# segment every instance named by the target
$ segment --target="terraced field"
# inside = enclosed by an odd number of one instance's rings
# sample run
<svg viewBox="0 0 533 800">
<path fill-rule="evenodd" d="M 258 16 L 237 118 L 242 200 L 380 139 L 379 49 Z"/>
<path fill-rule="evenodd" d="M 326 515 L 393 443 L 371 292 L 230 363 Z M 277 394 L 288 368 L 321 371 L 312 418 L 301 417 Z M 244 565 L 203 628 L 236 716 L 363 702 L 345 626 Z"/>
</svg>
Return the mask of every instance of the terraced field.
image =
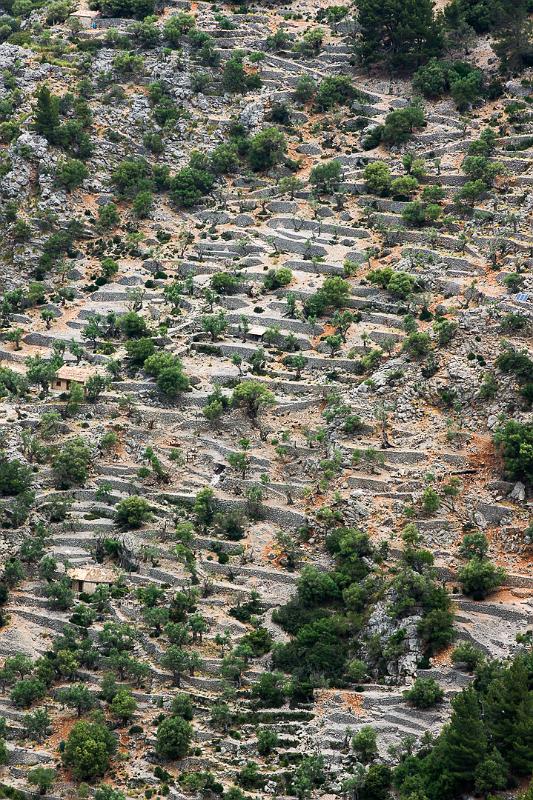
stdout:
<svg viewBox="0 0 533 800">
<path fill-rule="evenodd" d="M 461 102 L 451 88 L 420 97 L 421 71 L 360 64 L 363 11 L 326 2 L 243 7 L 181 0 L 156 8 L 154 19 L 127 3 L 99 4 L 94 13 L 58 1 L 20 11 L 15 0 L 1 38 L 1 207 L 0 498 L 2 516 L 0 609 L 0 797 L 28 797 L 40 787 L 52 798 L 199 797 L 345 797 L 362 800 L 434 798 L 391 779 L 414 751 L 422 759 L 475 679 L 524 660 L 529 664 L 528 702 L 531 709 L 532 662 L 531 385 L 533 210 L 531 67 L 505 71 L 497 44 L 510 24 L 472 33 L 467 52 L 448 18 L 441 63 L 467 62 L 481 82 L 478 95 Z M 531 772 L 508 759 L 504 779 L 455 785 L 439 798 L 479 791 L 516 796 Z M 112 744 L 94 756 L 89 740 L 108 731 Z M 508 758 L 495 732 L 486 741 Z M 424 687 L 433 700 L 416 699 Z"/>
</svg>

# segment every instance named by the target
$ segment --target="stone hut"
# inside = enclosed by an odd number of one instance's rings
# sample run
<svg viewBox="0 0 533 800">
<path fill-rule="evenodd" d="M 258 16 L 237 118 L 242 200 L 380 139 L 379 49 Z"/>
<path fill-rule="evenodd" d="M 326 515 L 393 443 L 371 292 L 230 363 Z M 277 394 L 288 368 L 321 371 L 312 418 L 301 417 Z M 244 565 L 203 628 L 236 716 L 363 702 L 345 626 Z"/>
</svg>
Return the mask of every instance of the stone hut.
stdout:
<svg viewBox="0 0 533 800">
<path fill-rule="evenodd" d="M 77 383 L 84 387 L 88 379 L 97 373 L 96 369 L 92 367 L 82 367 L 70 365 L 63 365 L 57 372 L 56 377 L 51 387 L 51 390 L 58 393 L 69 391 L 73 383 Z"/>
<path fill-rule="evenodd" d="M 95 10 L 85 9 L 80 9 L 68 15 L 70 20 L 78 20 L 79 23 L 82 29 L 97 28 L 97 20 L 100 16 L 100 12 Z"/>
<path fill-rule="evenodd" d="M 99 585 L 111 586 L 117 579 L 116 573 L 112 570 L 104 567 L 96 566 L 88 566 L 86 567 L 78 567 L 68 570 L 67 574 L 71 581 L 72 589 L 79 593 L 92 594 Z"/>
<path fill-rule="evenodd" d="M 253 341 L 262 341 L 264 333 L 266 332 L 267 328 L 263 326 L 255 324 L 250 326 L 246 333 L 247 338 Z"/>
</svg>

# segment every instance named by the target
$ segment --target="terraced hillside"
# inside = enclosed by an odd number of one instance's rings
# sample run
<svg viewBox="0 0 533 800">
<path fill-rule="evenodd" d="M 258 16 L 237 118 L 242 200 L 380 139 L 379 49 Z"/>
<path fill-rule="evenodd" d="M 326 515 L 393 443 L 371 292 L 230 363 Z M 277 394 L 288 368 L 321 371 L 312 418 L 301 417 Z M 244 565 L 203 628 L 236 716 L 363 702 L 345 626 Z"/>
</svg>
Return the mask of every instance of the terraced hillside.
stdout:
<svg viewBox="0 0 533 800">
<path fill-rule="evenodd" d="M 446 800 L 468 794 L 531 798 L 533 699 L 532 451 L 533 77 L 532 11 L 529 2 L 401 2 L 222 4 L 199 1 L 99 0 L 91 7 L 66 0 L 5 1 L 0 34 L 0 212 L 3 230 L 0 246 L 0 515 L 0 798 L 156 798 L 344 797 L 353 800 Z"/>
</svg>

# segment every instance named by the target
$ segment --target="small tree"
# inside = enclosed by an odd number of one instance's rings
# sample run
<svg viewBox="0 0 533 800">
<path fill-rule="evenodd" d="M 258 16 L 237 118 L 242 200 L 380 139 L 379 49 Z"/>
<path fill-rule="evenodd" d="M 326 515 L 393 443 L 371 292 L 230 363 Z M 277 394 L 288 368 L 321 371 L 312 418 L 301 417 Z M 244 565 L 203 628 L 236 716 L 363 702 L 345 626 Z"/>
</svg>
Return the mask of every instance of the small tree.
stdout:
<svg viewBox="0 0 533 800">
<path fill-rule="evenodd" d="M 155 351 L 155 347 L 154 340 L 150 337 L 141 337 L 143 338 L 131 339 L 126 342 L 126 350 L 128 357 L 134 365 L 142 365 L 154 355 Z"/>
<path fill-rule="evenodd" d="M 37 100 L 34 121 L 35 130 L 46 138 L 49 142 L 53 143 L 60 123 L 59 110 L 59 104 L 60 98 L 52 94 L 47 84 L 43 84 L 36 93 Z"/>
<path fill-rule="evenodd" d="M 431 337 L 425 332 L 418 332 L 418 331 L 408 335 L 403 342 L 402 350 L 409 353 L 412 356 L 416 358 L 422 358 L 430 353 L 431 343 Z"/>
<path fill-rule="evenodd" d="M 331 194 L 337 189 L 342 178 L 342 167 L 340 161 L 335 159 L 315 166 L 311 171 L 310 176 L 310 182 L 318 194 Z"/>
<path fill-rule="evenodd" d="M 114 716 L 118 718 L 122 724 L 125 724 L 133 718 L 137 708 L 137 703 L 130 690 L 126 689 L 120 689 L 115 695 L 111 703 L 111 710 Z"/>
<path fill-rule="evenodd" d="M 276 748 L 278 746 L 279 740 L 278 734 L 271 728 L 262 728 L 257 733 L 257 747 L 258 753 L 262 756 L 269 756 Z"/>
<path fill-rule="evenodd" d="M 15 327 L 7 332 L 5 336 L 6 340 L 13 343 L 15 345 L 14 349 L 17 351 L 21 350 L 20 342 L 25 333 L 23 328 L 19 327 Z"/>
<path fill-rule="evenodd" d="M 24 715 L 23 722 L 25 733 L 27 737 L 40 743 L 47 737 L 51 729 L 51 720 L 46 708 L 37 708 L 35 711 Z"/>
<path fill-rule="evenodd" d="M 189 379 L 183 371 L 181 365 L 176 365 L 162 369 L 159 373 L 156 382 L 159 392 L 167 398 L 174 398 L 183 392 L 188 390 L 190 384 Z"/>
<path fill-rule="evenodd" d="M 171 645 L 161 658 L 161 662 L 162 666 L 172 672 L 174 684 L 180 687 L 181 683 L 181 678 L 183 674 L 189 667 L 189 656 L 187 652 L 181 648 L 175 645 Z"/>
<path fill-rule="evenodd" d="M 197 493 L 193 507 L 193 512 L 199 525 L 203 527 L 204 531 L 213 520 L 215 511 L 214 494 L 213 489 L 209 487 L 206 487 Z"/>
<path fill-rule="evenodd" d="M 111 202 L 99 207 L 98 212 L 98 227 L 105 230 L 116 227 L 120 221 L 120 217 L 115 203 Z"/>
<path fill-rule="evenodd" d="M 34 357 L 28 357 L 25 362 L 27 369 L 26 377 L 29 383 L 39 385 L 41 388 L 42 396 L 47 396 L 50 385 L 55 378 L 58 366 L 56 363 L 43 359 L 38 355 Z"/>
<path fill-rule="evenodd" d="M 228 458 L 228 462 L 233 469 L 240 473 L 243 480 L 246 478 L 246 474 L 250 466 L 250 459 L 244 451 L 239 453 L 233 453 L 229 454 Z"/>
<path fill-rule="evenodd" d="M 32 678 L 27 678 L 16 683 L 12 689 L 10 697 L 15 706 L 23 708 L 29 708 L 35 700 L 42 698 L 46 691 L 46 685 L 40 680 Z"/>
<path fill-rule="evenodd" d="M 435 20 L 432 0 L 415 0 L 407 3 L 403 0 L 392 0 L 384 5 L 380 0 L 358 0 L 357 4 L 360 32 L 357 44 L 357 51 L 362 61 L 366 64 L 384 61 L 390 70 L 395 69 L 415 68 L 433 55 L 438 55 L 442 47 L 442 38 L 441 25 Z"/>
<path fill-rule="evenodd" d="M 133 203 L 133 211 L 136 216 L 142 219 L 147 218 L 153 210 L 154 201 L 152 192 L 148 191 L 140 191 L 135 197 Z"/>
<path fill-rule="evenodd" d="M 78 717 L 95 707 L 96 703 L 96 699 L 86 686 L 79 684 L 58 691 L 58 700 L 64 705 L 72 708 L 76 710 Z"/>
<path fill-rule="evenodd" d="M 30 467 L 16 459 L 11 460 L 7 459 L 4 452 L 0 450 L 0 496 L 14 496 L 22 494 L 30 489 L 32 478 L 32 472 Z"/>
<path fill-rule="evenodd" d="M 93 375 L 88 378 L 85 386 L 86 398 L 89 402 L 96 402 L 99 398 L 102 392 L 108 387 L 109 381 L 108 379 L 100 375 Z"/>
<path fill-rule="evenodd" d="M 49 582 L 44 590 L 46 595 L 49 599 L 52 607 L 62 610 L 68 610 L 72 605 L 74 598 L 74 593 L 71 587 L 71 583 L 69 577 L 63 576 L 58 580 Z"/>
<path fill-rule="evenodd" d="M 285 692 L 283 682 L 283 676 L 279 673 L 266 672 L 261 674 L 260 679 L 252 686 L 252 696 L 256 701 L 259 706 L 270 708 L 277 708 L 283 705 L 285 701 Z"/>
<path fill-rule="evenodd" d="M 4 665 L 4 669 L 10 673 L 12 673 L 22 679 L 33 671 L 33 663 L 31 658 L 21 653 L 17 653 L 16 655 L 6 658 Z"/>
<path fill-rule="evenodd" d="M 262 408 L 275 404 L 275 397 L 264 385 L 257 381 L 250 380 L 242 382 L 233 390 L 232 401 L 233 406 L 244 408 L 250 418 L 255 419 Z"/>
<path fill-rule="evenodd" d="M 483 533 L 478 531 L 464 535 L 463 539 L 459 548 L 459 553 L 461 557 L 469 560 L 474 558 L 483 559 L 487 556 L 489 545 L 487 538 Z"/>
<path fill-rule="evenodd" d="M 516 420 L 509 420 L 498 428 L 494 437 L 494 441 L 501 451 L 506 471 L 512 479 L 522 480 L 527 484 L 533 484 L 533 423 L 522 423 Z"/>
<path fill-rule="evenodd" d="M 157 729 L 156 740 L 156 752 L 160 757 L 171 760 L 180 759 L 184 757 L 188 752 L 190 743 L 192 739 L 193 729 L 191 724 L 181 717 L 176 716 L 165 718 L 160 724 Z"/>
<path fill-rule="evenodd" d="M 80 721 L 72 728 L 63 749 L 62 758 L 64 765 L 70 768 L 76 780 L 87 780 L 104 775 L 109 766 L 111 757 L 116 749 L 116 742 L 115 738 L 105 725 L 98 722 L 93 723 Z"/>
<path fill-rule="evenodd" d="M 149 332 L 145 321 L 136 311 L 132 310 L 122 316 L 119 323 L 120 329 L 124 336 L 128 339 L 136 339 L 146 337 Z"/>
<path fill-rule="evenodd" d="M 69 416 L 75 416 L 78 411 L 85 400 L 85 394 L 82 386 L 76 382 L 72 382 L 67 396 L 66 413 Z"/>
<path fill-rule="evenodd" d="M 188 694 L 180 693 L 173 698 L 171 708 L 172 714 L 180 717 L 188 721 L 192 721 L 194 716 L 194 710 L 191 698 Z"/>
<path fill-rule="evenodd" d="M 126 800 L 125 795 L 119 789 L 115 789 L 108 785 L 100 785 L 96 790 L 94 796 L 94 800 Z"/>
<path fill-rule="evenodd" d="M 377 735 L 375 729 L 370 726 L 363 726 L 354 736 L 351 743 L 353 749 L 363 763 L 367 763 L 374 760 L 378 756 L 377 739 Z"/>
<path fill-rule="evenodd" d="M 364 172 L 364 178 L 368 191 L 379 196 L 385 196 L 389 194 L 392 182 L 390 170 L 387 164 L 381 161 L 376 161 L 366 165 Z"/>
<path fill-rule="evenodd" d="M 28 773 L 27 779 L 29 783 L 37 787 L 40 795 L 45 795 L 49 789 L 51 789 L 57 777 L 56 769 L 42 767 L 36 767 Z"/>
<path fill-rule="evenodd" d="M 220 335 L 226 331 L 228 323 L 225 312 L 221 310 L 215 314 L 205 315 L 201 318 L 201 323 L 203 330 L 211 336 L 211 339 L 214 343 Z"/>
<path fill-rule="evenodd" d="M 342 336 L 339 334 L 331 334 L 325 338 L 325 342 L 330 349 L 330 355 L 332 359 L 341 348 L 342 344 Z"/>
<path fill-rule="evenodd" d="M 404 143 L 410 139 L 415 129 L 420 128 L 424 125 L 425 120 L 424 111 L 420 105 L 412 105 L 405 108 L 392 111 L 386 117 L 382 133 L 382 139 L 386 144 L 393 145 Z"/>
<path fill-rule="evenodd" d="M 286 356 L 283 360 L 284 365 L 291 369 L 295 371 L 296 380 L 300 380 L 302 371 L 307 365 L 307 359 L 303 355 L 297 354 L 295 355 L 290 355 Z"/>
<path fill-rule="evenodd" d="M 222 83 L 225 90 L 232 93 L 245 93 L 253 89 L 259 88 L 261 84 L 260 76 L 256 73 L 247 73 L 244 67 L 243 60 L 244 51 L 236 50 L 226 62 L 223 70 Z"/>
<path fill-rule="evenodd" d="M 73 485 L 84 483 L 88 476 L 88 472 L 92 457 L 91 449 L 82 437 L 76 437 L 67 442 L 61 449 L 52 461 L 52 465 L 55 479 L 59 488 L 68 488 Z"/>
<path fill-rule="evenodd" d="M 274 127 L 270 127 L 261 131 L 250 139 L 248 150 L 248 160 L 253 171 L 265 171 L 272 168 L 284 158 L 286 151 L 286 141 L 283 133 Z"/>
<path fill-rule="evenodd" d="M 3 766 L 7 764 L 9 760 L 9 752 L 5 740 L 2 738 L 0 738 L 0 766 Z"/>
</svg>

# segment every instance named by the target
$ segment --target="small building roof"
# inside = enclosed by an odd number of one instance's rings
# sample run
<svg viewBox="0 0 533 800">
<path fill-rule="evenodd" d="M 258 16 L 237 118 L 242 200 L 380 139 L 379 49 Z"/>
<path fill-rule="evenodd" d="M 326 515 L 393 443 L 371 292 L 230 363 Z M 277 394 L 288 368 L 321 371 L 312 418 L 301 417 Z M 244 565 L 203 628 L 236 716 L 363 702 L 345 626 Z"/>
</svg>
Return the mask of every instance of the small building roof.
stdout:
<svg viewBox="0 0 533 800">
<path fill-rule="evenodd" d="M 98 370 L 96 368 L 89 366 L 83 366 L 83 367 L 65 364 L 57 370 L 57 379 L 76 381 L 82 383 L 86 381 L 90 377 L 97 374 Z"/>
<path fill-rule="evenodd" d="M 84 582 L 110 584 L 116 582 L 117 576 L 114 570 L 108 568 L 96 566 L 89 566 L 87 567 L 78 567 L 69 569 L 67 572 L 68 577 L 73 580 Z"/>
<path fill-rule="evenodd" d="M 266 332 L 267 328 L 263 326 L 259 325 L 251 325 L 248 330 L 247 333 L 251 335 L 260 336 L 261 336 Z"/>
<path fill-rule="evenodd" d="M 74 17 L 93 18 L 100 16 L 100 12 L 98 10 L 84 9 L 80 9 L 70 14 L 70 17 Z"/>
</svg>

